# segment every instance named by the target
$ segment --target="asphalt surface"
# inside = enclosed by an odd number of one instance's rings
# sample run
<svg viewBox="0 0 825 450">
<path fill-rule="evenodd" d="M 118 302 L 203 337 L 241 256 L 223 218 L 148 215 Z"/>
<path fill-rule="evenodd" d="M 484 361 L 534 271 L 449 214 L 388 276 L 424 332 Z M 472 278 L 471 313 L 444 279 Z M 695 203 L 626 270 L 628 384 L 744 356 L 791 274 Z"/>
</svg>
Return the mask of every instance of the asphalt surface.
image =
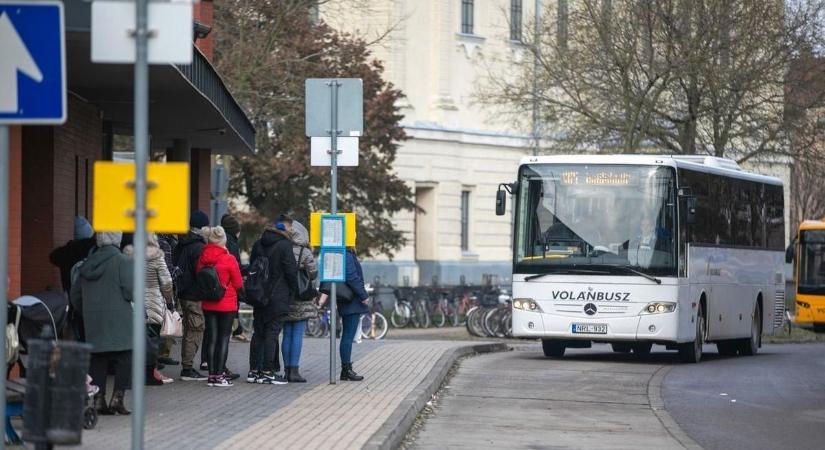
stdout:
<svg viewBox="0 0 825 450">
<path fill-rule="evenodd" d="M 698 365 L 675 365 L 665 379 L 663 391 L 666 409 L 685 432 L 705 449 L 806 449 L 825 448 L 825 344 L 785 344 L 781 345 L 765 345 L 756 356 L 727 358 L 711 355 Z"/>
<path fill-rule="evenodd" d="M 405 442 L 404 448 L 586 448 L 591 449 L 686 448 L 731 449 L 825 448 L 825 344 L 797 345 L 765 345 L 755 357 L 724 358 L 717 356 L 713 345 L 708 345 L 705 361 L 697 365 L 680 364 L 676 353 L 657 347 L 647 360 L 639 361 L 631 355 L 615 354 L 607 345 L 596 345 L 591 349 L 570 349 L 563 360 L 545 359 L 538 344 L 515 344 L 515 351 L 478 356 L 464 360 L 440 392 L 432 408 L 427 409 Z"/>
</svg>

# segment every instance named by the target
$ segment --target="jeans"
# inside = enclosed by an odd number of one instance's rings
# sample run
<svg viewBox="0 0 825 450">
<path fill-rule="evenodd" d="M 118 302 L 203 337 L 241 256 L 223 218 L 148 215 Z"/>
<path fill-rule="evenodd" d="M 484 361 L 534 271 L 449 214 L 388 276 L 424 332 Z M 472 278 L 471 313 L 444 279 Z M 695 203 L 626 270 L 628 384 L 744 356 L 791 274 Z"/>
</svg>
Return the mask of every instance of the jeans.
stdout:
<svg viewBox="0 0 825 450">
<path fill-rule="evenodd" d="M 249 358 L 250 371 L 274 371 L 276 367 L 278 358 L 276 346 L 281 327 L 281 323 L 275 318 L 264 312 L 257 309 L 253 311 L 253 334 L 250 346 L 250 353 Z"/>
<path fill-rule="evenodd" d="M 131 381 L 131 362 L 132 352 L 128 349 L 127 351 L 92 353 L 89 372 L 94 384 L 100 388 L 100 395 L 105 396 L 106 392 L 108 367 L 110 363 L 113 363 L 115 372 L 114 379 L 114 391 L 124 391 L 129 389 Z"/>
<path fill-rule="evenodd" d="M 204 334 L 210 336 L 203 351 L 207 352 L 207 360 L 209 371 L 209 375 L 214 376 L 224 374 L 228 351 L 234 317 L 234 313 L 228 312 L 219 312 L 205 311 L 206 333 Z"/>
<path fill-rule="evenodd" d="M 361 314 L 350 314 L 342 316 L 343 329 L 339 348 L 341 361 L 342 364 L 352 364 L 352 350 L 353 340 L 359 327 Z"/>
<path fill-rule="evenodd" d="M 285 322 L 283 329 L 283 339 L 281 343 L 284 367 L 298 367 L 302 348 L 303 337 L 306 325 L 306 320 L 301 321 Z"/>
</svg>

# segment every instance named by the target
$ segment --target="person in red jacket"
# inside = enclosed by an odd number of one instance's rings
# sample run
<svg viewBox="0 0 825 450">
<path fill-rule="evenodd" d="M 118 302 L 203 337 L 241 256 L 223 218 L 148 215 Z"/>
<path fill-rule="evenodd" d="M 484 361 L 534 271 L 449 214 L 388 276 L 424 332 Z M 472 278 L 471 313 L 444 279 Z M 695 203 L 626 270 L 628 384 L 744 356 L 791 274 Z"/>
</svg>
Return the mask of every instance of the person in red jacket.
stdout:
<svg viewBox="0 0 825 450">
<path fill-rule="evenodd" d="M 237 291 L 243 288 L 243 283 L 238 262 L 226 248 L 227 237 L 224 228 L 218 226 L 211 229 L 207 236 L 207 244 L 204 248 L 197 265 L 196 272 L 207 266 L 214 267 L 221 284 L 225 289 L 225 293 L 222 299 L 217 301 L 206 301 L 202 302 L 205 319 L 205 324 L 209 338 L 203 351 L 207 352 L 209 375 L 207 383 L 209 386 L 222 387 L 232 386 L 232 382 L 226 378 L 224 374 L 233 322 L 238 307 L 237 296 Z"/>
</svg>

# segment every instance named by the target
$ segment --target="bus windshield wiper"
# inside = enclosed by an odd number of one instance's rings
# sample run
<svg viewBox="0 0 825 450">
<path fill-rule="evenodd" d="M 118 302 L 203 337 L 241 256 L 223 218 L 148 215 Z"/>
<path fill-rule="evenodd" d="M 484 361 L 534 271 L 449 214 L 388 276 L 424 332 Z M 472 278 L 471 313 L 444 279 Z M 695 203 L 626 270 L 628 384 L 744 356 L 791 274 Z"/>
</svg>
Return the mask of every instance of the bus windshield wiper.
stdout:
<svg viewBox="0 0 825 450">
<path fill-rule="evenodd" d="M 524 281 L 529 281 L 540 278 L 545 276 L 559 274 L 577 274 L 575 273 L 584 274 L 609 274 L 609 272 L 597 270 L 583 269 L 578 269 L 575 268 L 571 269 L 563 269 L 547 273 L 531 275 L 525 277 Z"/>
<path fill-rule="evenodd" d="M 658 284 L 662 283 L 661 279 L 637 270 L 631 267 L 622 265 L 610 264 L 605 264 L 604 266 L 613 268 L 617 268 L 622 269 L 628 272 L 630 272 L 636 275 L 641 276 Z"/>
</svg>

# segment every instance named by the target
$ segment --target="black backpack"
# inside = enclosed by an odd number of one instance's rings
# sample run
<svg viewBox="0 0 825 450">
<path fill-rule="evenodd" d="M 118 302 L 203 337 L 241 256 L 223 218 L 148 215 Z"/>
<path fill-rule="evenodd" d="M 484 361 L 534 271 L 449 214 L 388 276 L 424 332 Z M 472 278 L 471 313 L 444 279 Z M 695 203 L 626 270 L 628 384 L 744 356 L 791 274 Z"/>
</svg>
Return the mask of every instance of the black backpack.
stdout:
<svg viewBox="0 0 825 450">
<path fill-rule="evenodd" d="M 270 251 L 256 257 L 249 265 L 247 275 L 244 281 L 244 287 L 245 295 L 244 302 L 254 307 L 263 307 L 267 306 L 269 302 L 272 285 L 270 278 L 271 274 L 270 267 L 270 259 L 271 255 L 274 250 L 274 245 Z"/>
<path fill-rule="evenodd" d="M 195 301 L 218 301 L 224 298 L 226 289 L 221 283 L 217 272 L 215 266 L 205 266 L 195 274 L 194 284 L 190 289 L 188 293 Z"/>
<path fill-rule="evenodd" d="M 301 257 L 306 247 L 301 247 L 297 263 L 298 261 L 299 268 L 297 276 L 298 282 L 298 288 L 297 299 L 304 301 L 314 300 L 318 293 L 309 275 L 308 271 L 304 268 L 300 267 Z"/>
</svg>

